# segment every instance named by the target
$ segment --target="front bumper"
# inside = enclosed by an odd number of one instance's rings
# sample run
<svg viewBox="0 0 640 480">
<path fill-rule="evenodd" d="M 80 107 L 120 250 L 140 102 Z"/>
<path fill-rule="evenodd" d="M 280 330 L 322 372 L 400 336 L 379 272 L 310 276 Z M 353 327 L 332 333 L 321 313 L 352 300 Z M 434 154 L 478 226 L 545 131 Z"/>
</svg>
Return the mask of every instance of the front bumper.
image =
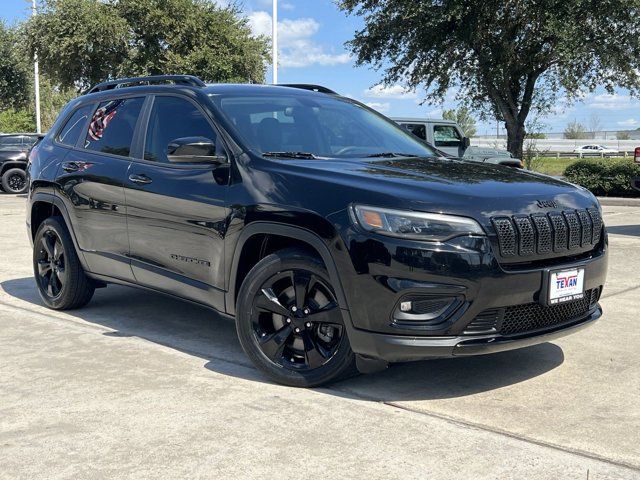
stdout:
<svg viewBox="0 0 640 480">
<path fill-rule="evenodd" d="M 608 264 L 608 246 L 606 233 L 594 250 L 575 257 L 558 258 L 529 264 L 502 265 L 493 253 L 493 247 L 487 238 L 466 238 L 461 244 L 430 246 L 422 243 L 370 235 L 352 231 L 345 235 L 349 258 L 338 264 L 348 304 L 347 334 L 353 351 L 360 356 L 392 362 L 418 360 L 428 358 L 484 354 L 514 349 L 545 342 L 574 332 L 596 321 L 603 312 L 597 303 L 605 283 Z M 587 305 L 583 310 L 560 313 L 545 306 L 550 272 L 576 268 L 585 269 L 584 288 Z M 399 320 L 397 307 L 409 297 L 435 299 L 448 298 L 456 301 L 434 321 L 415 322 Z M 491 312 L 497 312 L 494 328 L 483 329 L 481 324 Z M 528 314 L 540 316 L 528 323 Z M 506 316 L 511 311 L 510 323 L 506 324 Z M 518 322 L 524 317 L 521 330 Z M 514 312 L 521 316 L 514 319 Z"/>
<path fill-rule="evenodd" d="M 350 341 L 356 352 L 361 356 L 383 360 L 387 362 L 400 362 L 415 361 L 437 357 L 468 356 L 501 352 L 535 345 L 551 341 L 576 332 L 585 328 L 596 322 L 602 316 L 602 310 L 599 306 L 585 318 L 544 330 L 509 336 L 494 335 L 478 336 L 457 336 L 425 337 L 379 334 L 350 328 L 348 333 Z"/>
</svg>

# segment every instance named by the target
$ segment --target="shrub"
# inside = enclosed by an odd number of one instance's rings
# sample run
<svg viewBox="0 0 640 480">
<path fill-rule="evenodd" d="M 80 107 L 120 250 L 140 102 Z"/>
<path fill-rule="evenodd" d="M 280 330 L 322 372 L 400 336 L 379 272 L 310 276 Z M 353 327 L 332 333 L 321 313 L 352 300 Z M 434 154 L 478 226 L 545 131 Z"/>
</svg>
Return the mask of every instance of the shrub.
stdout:
<svg viewBox="0 0 640 480">
<path fill-rule="evenodd" d="M 636 164 L 631 161 L 613 162 L 604 160 L 596 161 L 583 160 L 570 164 L 565 170 L 564 175 L 567 180 L 582 186 L 588 189 L 596 195 L 603 196 L 640 196 L 640 192 L 632 188 L 631 184 L 633 179 L 640 176 L 640 165 Z"/>
<path fill-rule="evenodd" d="M 25 110 L 17 110 L 10 109 L 0 112 L 0 132 L 5 133 L 28 132 L 33 132 L 36 128 L 34 115 Z"/>
</svg>

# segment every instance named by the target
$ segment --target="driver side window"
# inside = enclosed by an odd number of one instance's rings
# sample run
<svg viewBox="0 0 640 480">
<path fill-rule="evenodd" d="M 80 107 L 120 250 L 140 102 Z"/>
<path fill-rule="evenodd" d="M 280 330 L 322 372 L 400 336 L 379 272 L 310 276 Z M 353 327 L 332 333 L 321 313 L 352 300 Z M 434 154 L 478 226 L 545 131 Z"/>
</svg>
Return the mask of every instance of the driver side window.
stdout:
<svg viewBox="0 0 640 480">
<path fill-rule="evenodd" d="M 170 96 L 156 96 L 154 101 L 147 128 L 144 151 L 144 159 L 164 163 L 170 163 L 168 157 L 168 148 L 170 143 L 177 139 L 189 137 L 203 137 L 210 140 L 216 145 L 216 149 L 221 153 L 222 151 L 215 132 L 200 110 L 190 102 L 181 98 Z"/>
<path fill-rule="evenodd" d="M 455 127 L 448 125 L 435 125 L 434 128 L 434 142 L 436 147 L 459 147 L 462 143 L 462 139 L 459 133 Z"/>
</svg>

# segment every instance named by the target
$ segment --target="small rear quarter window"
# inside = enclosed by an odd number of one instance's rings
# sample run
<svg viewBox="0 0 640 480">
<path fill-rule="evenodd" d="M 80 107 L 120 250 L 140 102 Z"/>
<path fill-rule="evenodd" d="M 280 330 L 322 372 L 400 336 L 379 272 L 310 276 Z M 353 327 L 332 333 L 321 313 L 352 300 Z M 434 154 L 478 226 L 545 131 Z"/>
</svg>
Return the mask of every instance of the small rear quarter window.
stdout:
<svg viewBox="0 0 640 480">
<path fill-rule="evenodd" d="M 64 145 L 73 146 L 76 144 L 81 133 L 91 112 L 91 105 L 85 105 L 75 110 L 61 129 L 57 135 L 56 140 Z"/>
</svg>

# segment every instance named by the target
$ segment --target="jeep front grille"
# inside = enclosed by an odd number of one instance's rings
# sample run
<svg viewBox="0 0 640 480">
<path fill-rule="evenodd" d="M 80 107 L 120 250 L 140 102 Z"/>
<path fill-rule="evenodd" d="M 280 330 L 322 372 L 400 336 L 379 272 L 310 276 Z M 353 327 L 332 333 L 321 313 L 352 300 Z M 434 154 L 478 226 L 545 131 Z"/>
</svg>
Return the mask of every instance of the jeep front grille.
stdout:
<svg viewBox="0 0 640 480">
<path fill-rule="evenodd" d="M 545 306 L 538 303 L 533 303 L 486 310 L 482 312 L 465 328 L 464 333 L 468 335 L 491 334 L 498 333 L 502 335 L 513 335 L 537 330 L 546 329 L 586 317 L 596 307 L 599 296 L 600 288 L 585 291 L 583 298 L 579 300 L 551 306 Z"/>
<path fill-rule="evenodd" d="M 546 214 L 517 215 L 510 217 L 495 217 L 491 219 L 496 232 L 500 256 L 508 262 L 519 262 L 523 259 L 531 259 L 562 256 L 577 254 L 593 249 L 600 241 L 603 224 L 599 211 L 595 208 L 586 210 L 570 210 L 550 212 Z"/>
</svg>

